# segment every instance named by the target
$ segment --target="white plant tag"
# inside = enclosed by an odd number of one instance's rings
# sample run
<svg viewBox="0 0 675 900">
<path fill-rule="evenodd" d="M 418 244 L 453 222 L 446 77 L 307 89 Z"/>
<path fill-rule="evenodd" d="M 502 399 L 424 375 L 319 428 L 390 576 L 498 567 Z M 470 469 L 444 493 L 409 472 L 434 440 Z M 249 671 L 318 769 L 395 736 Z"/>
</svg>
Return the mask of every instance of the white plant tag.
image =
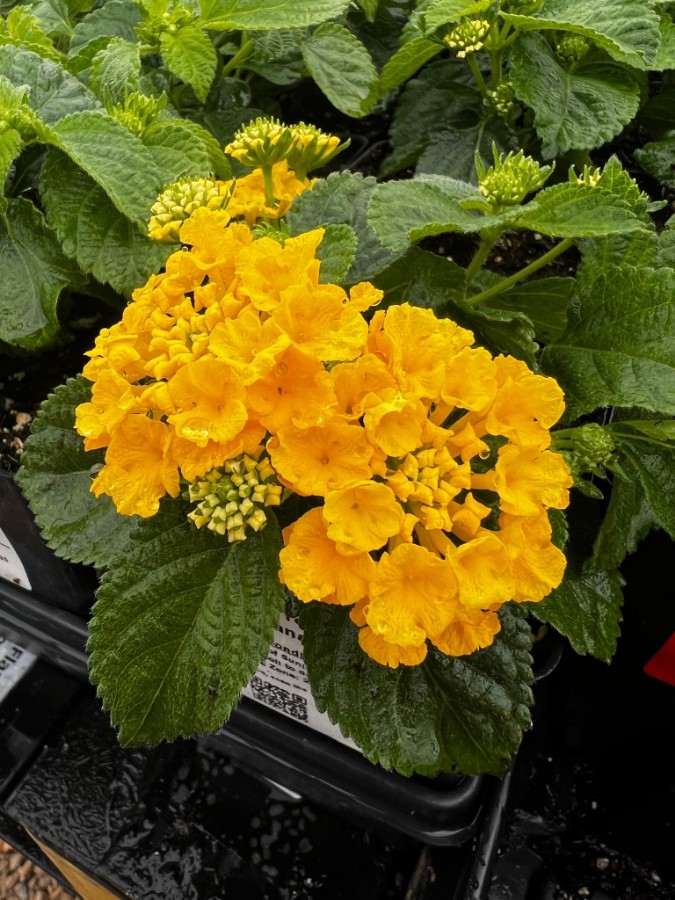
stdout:
<svg viewBox="0 0 675 900">
<path fill-rule="evenodd" d="M 282 615 L 276 632 L 275 639 L 268 656 L 261 664 L 252 680 L 243 691 L 243 695 L 354 749 L 359 750 L 352 740 L 343 736 L 338 727 L 331 722 L 327 714 L 319 712 L 313 699 L 306 672 L 302 647 L 303 631 L 294 620 Z"/>
<path fill-rule="evenodd" d="M 36 658 L 34 654 L 15 643 L 0 631 L 0 703 L 7 696 L 13 687 L 17 684 L 32 665 Z"/>
<path fill-rule="evenodd" d="M 31 590 L 31 585 L 22 562 L 2 529 L 0 527 L 0 577 L 12 582 L 25 589 Z"/>
</svg>

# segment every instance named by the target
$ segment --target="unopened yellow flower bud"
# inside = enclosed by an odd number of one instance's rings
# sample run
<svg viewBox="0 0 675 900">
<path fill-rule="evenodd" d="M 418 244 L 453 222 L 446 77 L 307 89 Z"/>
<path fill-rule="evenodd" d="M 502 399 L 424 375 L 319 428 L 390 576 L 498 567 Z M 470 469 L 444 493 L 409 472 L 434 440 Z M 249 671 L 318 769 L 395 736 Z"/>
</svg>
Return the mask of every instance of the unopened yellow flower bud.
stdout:
<svg viewBox="0 0 675 900">
<path fill-rule="evenodd" d="M 486 170 L 481 158 L 476 155 L 476 166 L 480 191 L 490 205 L 494 207 L 513 206 L 521 203 L 528 194 L 542 186 L 552 171 L 552 166 L 541 166 L 532 158 L 524 155 L 521 149 L 517 154 L 509 153 L 506 157 L 501 156 L 493 144 L 494 165 Z"/>
<path fill-rule="evenodd" d="M 444 41 L 449 48 L 454 50 L 459 58 L 464 58 L 469 54 L 477 51 L 483 48 L 485 38 L 490 27 L 490 23 L 483 19 L 470 19 L 459 23 L 444 37 Z"/>
<path fill-rule="evenodd" d="M 349 146 L 350 140 L 341 143 L 339 137 L 326 134 L 314 126 L 302 122 L 290 127 L 293 137 L 293 142 L 286 157 L 289 167 L 294 170 L 299 178 L 303 179 L 307 173 L 326 164 L 340 152 Z"/>
<path fill-rule="evenodd" d="M 148 227 L 149 237 L 160 242 L 171 243 L 178 243 L 180 239 L 179 234 L 182 223 L 192 215 L 196 209 L 203 207 L 214 210 L 224 209 L 231 198 L 233 183 L 201 178 L 194 179 L 186 178 L 167 186 L 151 208 L 152 215 Z"/>
<path fill-rule="evenodd" d="M 243 165 L 250 168 L 267 167 L 271 166 L 275 163 L 287 158 L 288 152 L 294 141 L 292 130 L 275 118 L 257 118 L 235 134 L 233 141 L 225 147 L 225 152 L 233 157 Z"/>
</svg>

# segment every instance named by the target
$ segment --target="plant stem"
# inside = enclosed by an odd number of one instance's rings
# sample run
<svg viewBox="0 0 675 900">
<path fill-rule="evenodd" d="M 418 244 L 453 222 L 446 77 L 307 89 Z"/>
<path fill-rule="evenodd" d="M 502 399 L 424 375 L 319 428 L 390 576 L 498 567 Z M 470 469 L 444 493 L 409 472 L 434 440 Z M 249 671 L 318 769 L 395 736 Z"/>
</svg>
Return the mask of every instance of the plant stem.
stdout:
<svg viewBox="0 0 675 900">
<path fill-rule="evenodd" d="M 500 232 L 493 229 L 485 229 L 481 234 L 481 241 L 469 265 L 466 270 L 465 281 L 465 291 L 469 286 L 480 268 L 488 257 L 490 251 L 498 239 Z"/>
<path fill-rule="evenodd" d="M 272 175 L 272 166 L 268 165 L 261 167 L 263 176 L 265 192 L 265 201 L 267 206 L 274 208 L 276 204 L 276 200 L 274 194 Z"/>
<path fill-rule="evenodd" d="M 473 53 L 468 53 L 466 57 L 467 62 L 482 95 L 487 95 L 487 87 L 484 79 L 477 62 Z"/>
<path fill-rule="evenodd" d="M 223 67 L 222 72 L 222 76 L 227 76 L 241 64 L 246 59 L 250 56 L 253 49 L 253 40 L 248 39 L 243 41 L 241 46 L 237 52 Z"/>
<path fill-rule="evenodd" d="M 551 262 L 571 247 L 574 242 L 570 239 L 564 239 L 548 252 L 524 268 L 482 292 L 473 296 L 466 301 L 469 306 L 475 306 L 492 297 L 501 293 L 520 281 L 528 277 Z"/>
</svg>

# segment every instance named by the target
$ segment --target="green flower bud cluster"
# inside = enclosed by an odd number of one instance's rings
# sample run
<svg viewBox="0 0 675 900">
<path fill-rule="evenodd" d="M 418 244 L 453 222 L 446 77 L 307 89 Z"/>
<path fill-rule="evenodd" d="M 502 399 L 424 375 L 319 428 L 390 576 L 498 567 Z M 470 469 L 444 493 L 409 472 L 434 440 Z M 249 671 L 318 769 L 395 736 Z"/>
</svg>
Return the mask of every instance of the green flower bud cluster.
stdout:
<svg viewBox="0 0 675 900">
<path fill-rule="evenodd" d="M 326 134 L 315 127 L 304 123 L 288 126 L 273 118 L 258 118 L 235 134 L 233 141 L 225 147 L 225 152 L 237 159 L 242 164 L 251 168 L 268 167 L 284 159 L 301 180 L 307 172 L 326 164 L 338 153 L 349 145 L 349 141 L 341 143 L 338 137 Z"/>
<path fill-rule="evenodd" d="M 570 450 L 578 465 L 586 471 L 590 471 L 601 465 L 605 465 L 610 461 L 615 448 L 615 442 L 610 430 L 596 423 L 588 423 L 577 428 L 573 429 L 572 446 Z"/>
<path fill-rule="evenodd" d="M 578 62 L 584 58 L 591 48 L 592 44 L 588 39 L 581 35 L 566 33 L 557 40 L 555 46 L 556 52 L 559 58 L 568 63 Z"/>
<path fill-rule="evenodd" d="M 199 17 L 197 8 L 177 0 L 167 0 L 164 5 L 164 12 L 158 13 L 157 4 L 152 4 L 152 11 L 146 10 L 144 2 L 140 4 L 144 19 L 135 29 L 139 40 L 159 49 L 160 41 L 163 34 L 176 34 L 181 28 L 194 22 Z"/>
<path fill-rule="evenodd" d="M 167 99 L 166 94 L 159 98 L 151 97 L 138 92 L 132 92 L 126 96 L 123 103 L 116 104 L 106 103 L 106 111 L 130 131 L 139 137 L 143 136 L 149 125 L 153 123 L 166 105 Z"/>
<path fill-rule="evenodd" d="M 602 170 L 598 167 L 592 167 L 584 164 L 583 172 L 579 175 L 575 173 L 573 168 L 570 169 L 569 177 L 570 183 L 583 184 L 593 187 L 596 187 L 599 183 L 602 177 Z"/>
<path fill-rule="evenodd" d="M 0 133 L 10 130 L 16 131 L 24 141 L 34 140 L 38 135 L 41 123 L 35 111 L 29 106 L 27 97 L 29 92 L 27 87 L 15 87 L 4 77 L 0 76 Z"/>
<path fill-rule="evenodd" d="M 226 207 L 230 199 L 232 191 L 232 182 L 225 182 L 202 178 L 193 179 L 187 177 L 168 186 L 157 199 L 151 208 L 152 215 L 148 227 L 149 237 L 160 242 L 171 243 L 179 242 L 180 225 L 199 208 L 204 207 L 215 210 Z"/>
<path fill-rule="evenodd" d="M 508 81 L 502 81 L 497 85 L 495 89 L 488 92 L 489 101 L 494 109 L 500 116 L 504 118 L 508 117 L 515 108 L 517 104 L 514 89 Z"/>
<path fill-rule="evenodd" d="M 524 155 L 522 149 L 516 154 L 510 153 L 502 158 L 493 144 L 494 165 L 487 170 L 479 156 L 476 157 L 476 167 L 479 183 L 479 190 L 492 207 L 512 206 L 520 204 L 527 195 L 541 187 L 552 171 L 552 166 L 541 166 L 532 158 Z"/>
<path fill-rule="evenodd" d="M 459 23 L 444 37 L 444 41 L 449 48 L 455 51 L 459 58 L 465 58 L 468 54 L 483 49 L 484 41 L 491 24 L 485 19 L 468 19 Z"/>
<path fill-rule="evenodd" d="M 276 474 L 268 457 L 264 454 L 257 460 L 245 454 L 237 458 L 225 462 L 222 468 L 213 469 L 203 480 L 197 480 L 189 486 L 188 495 L 189 502 L 198 502 L 196 509 L 187 516 L 198 528 L 205 527 L 221 535 L 226 535 L 229 542 L 246 540 L 248 528 L 257 532 L 265 526 L 268 518 L 264 508 L 281 504 L 283 489 L 274 479 Z"/>
</svg>

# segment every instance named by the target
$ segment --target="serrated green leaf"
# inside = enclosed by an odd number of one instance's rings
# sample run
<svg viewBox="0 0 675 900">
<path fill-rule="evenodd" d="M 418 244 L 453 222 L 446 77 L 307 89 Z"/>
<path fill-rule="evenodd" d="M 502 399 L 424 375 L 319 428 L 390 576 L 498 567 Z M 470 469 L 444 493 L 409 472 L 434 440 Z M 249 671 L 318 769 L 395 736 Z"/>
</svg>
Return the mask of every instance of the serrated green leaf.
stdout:
<svg viewBox="0 0 675 900">
<path fill-rule="evenodd" d="M 443 47 L 439 42 L 430 40 L 424 37 L 420 37 L 403 45 L 389 60 L 383 68 L 380 78 L 380 89 L 382 93 L 397 87 L 405 82 L 415 74 L 423 65 L 442 51 Z"/>
<path fill-rule="evenodd" d="M 378 97 L 379 76 L 368 51 L 358 38 L 342 25 L 332 24 L 320 25 L 302 45 L 302 51 L 306 66 L 320 89 L 335 107 L 346 114 L 355 117 L 362 117 L 368 113 Z"/>
<path fill-rule="evenodd" d="M 320 281 L 324 283 L 344 283 L 355 258 L 358 241 L 354 231 L 349 225 L 342 225 L 330 224 L 325 227 L 325 234 L 317 250 L 317 258 L 321 260 Z"/>
<path fill-rule="evenodd" d="M 503 353 L 524 360 L 532 368 L 536 366 L 536 359 L 539 348 L 535 340 L 534 328 L 528 316 L 520 312 L 509 309 L 492 308 L 486 305 L 472 308 L 458 302 L 449 306 L 451 317 L 464 327 L 471 329 L 474 333 L 478 342 L 484 345 L 494 353 Z"/>
<path fill-rule="evenodd" d="M 640 435 L 630 436 L 630 428 L 627 433 L 617 434 L 622 423 L 618 423 L 613 433 L 621 453 L 621 460 L 628 460 L 630 465 L 628 474 L 634 476 L 641 486 L 654 519 L 675 540 L 675 464 L 675 443 L 668 445 L 650 442 Z"/>
<path fill-rule="evenodd" d="M 425 149 L 434 139 L 436 134 L 451 134 L 458 128 L 473 128 L 480 119 L 481 97 L 477 91 L 455 80 L 459 69 L 453 60 L 444 59 L 430 64 L 417 77 L 410 80 L 403 89 L 390 130 L 391 154 L 383 163 L 380 175 L 388 176 L 415 164 Z"/>
<path fill-rule="evenodd" d="M 71 561 L 92 564 L 100 568 L 106 567 L 116 555 L 126 553 L 130 533 L 137 519 L 118 515 L 110 498 L 103 496 L 97 499 L 89 490 L 92 478 L 91 467 L 103 462 L 104 450 L 85 452 L 82 438 L 74 431 L 75 409 L 80 403 L 89 402 L 91 395 L 91 384 L 79 375 L 55 390 L 43 404 L 32 426 L 32 433 L 25 446 L 17 481 L 27 499 L 48 544 L 56 554 Z"/>
<path fill-rule="evenodd" d="M 357 236 L 358 244 L 355 259 L 344 281 L 348 284 L 371 280 L 400 255 L 384 248 L 368 224 L 366 218 L 366 213 L 371 196 L 377 183 L 375 178 L 347 172 L 334 173 L 316 183 L 311 191 L 307 191 L 295 200 L 286 220 L 291 233 L 296 235 L 315 228 L 332 224 L 350 226 Z"/>
<path fill-rule="evenodd" d="M 408 302 L 413 305 L 434 310 L 439 315 L 448 314 L 449 301 L 462 298 L 465 284 L 465 270 L 444 256 L 415 247 L 411 247 L 398 259 L 393 262 L 373 279 L 375 285 L 386 292 L 382 302 L 383 306 Z"/>
<path fill-rule="evenodd" d="M 607 52 L 614 59 L 642 69 L 654 61 L 659 41 L 659 17 L 655 10 L 653 0 L 596 0 L 590 5 L 587 0 L 545 0 L 544 4 L 533 14 L 525 15 L 502 13 L 502 17 L 518 29 L 524 31 L 534 29 L 538 31 L 552 29 L 583 35 Z"/>
<path fill-rule="evenodd" d="M 477 175 L 475 165 L 477 153 L 487 165 L 491 163 L 493 145 L 500 154 L 516 150 L 518 143 L 515 133 L 497 116 L 486 116 L 468 128 L 460 119 L 456 126 L 449 129 L 434 130 L 419 158 L 415 170 L 417 174 L 438 174 L 477 185 Z"/>
<path fill-rule="evenodd" d="M 525 315 L 533 325 L 535 338 L 543 343 L 547 343 L 563 333 L 567 320 L 567 307 L 574 284 L 574 278 L 553 277 L 541 279 L 523 284 L 518 284 L 509 290 L 489 300 L 490 308 L 500 310 L 518 312 Z"/>
<path fill-rule="evenodd" d="M 61 57 L 53 42 L 41 28 L 39 21 L 26 6 L 16 6 L 9 13 L 5 21 L 3 30 L 0 34 L 0 44 L 7 42 L 14 44 L 18 47 L 29 48 L 41 56 L 58 62 Z"/>
<path fill-rule="evenodd" d="M 4 186 L 13 163 L 23 147 L 24 142 L 20 134 L 15 130 L 11 128 L 7 128 L 0 136 L 0 213 L 7 208 L 7 200 L 4 194 Z"/>
<path fill-rule="evenodd" d="M 630 69 L 605 57 L 598 51 L 592 51 L 572 69 L 566 70 L 543 36 L 529 33 L 520 35 L 514 44 L 511 55 L 510 80 L 518 99 L 534 110 L 534 125 L 542 141 L 542 153 L 545 158 L 552 158 L 574 149 L 592 149 L 612 139 L 632 120 L 638 110 L 640 99 L 640 86 Z"/>
<path fill-rule="evenodd" d="M 175 33 L 163 32 L 160 39 L 160 49 L 167 68 L 180 80 L 191 86 L 199 100 L 205 101 L 215 74 L 217 62 L 217 54 L 214 46 L 204 31 L 194 25 L 185 25 Z"/>
<path fill-rule="evenodd" d="M 580 246 L 583 260 L 577 271 L 577 281 L 594 281 L 599 271 L 618 266 L 650 267 L 667 266 L 668 262 L 658 262 L 659 242 L 655 233 L 644 231 L 637 231 L 626 235 L 613 235 L 580 242 Z"/>
<path fill-rule="evenodd" d="M 626 468 L 628 478 L 615 477 L 606 514 L 597 535 L 590 562 L 593 567 L 610 571 L 619 567 L 627 555 L 635 551 L 638 544 L 655 525 L 656 521 L 637 477 L 631 477 L 630 465 L 622 460 L 622 468 Z"/>
<path fill-rule="evenodd" d="M 280 532 L 273 518 L 263 531 L 231 545 L 206 529 L 197 530 L 185 517 L 190 507 L 181 501 L 166 501 L 158 514 L 140 524 L 129 552 L 117 558 L 102 580 L 90 626 L 91 676 L 124 746 L 147 744 L 219 730 L 238 701 L 242 690 L 267 654 L 284 604 L 284 590 L 278 579 Z"/>
<path fill-rule="evenodd" d="M 71 13 L 65 0 L 31 0 L 29 8 L 38 21 L 41 29 L 46 34 L 58 38 L 69 38 L 72 33 L 73 27 L 71 23 Z"/>
<path fill-rule="evenodd" d="M 90 87 L 103 99 L 110 99 L 115 102 L 123 102 L 128 93 L 134 91 L 140 91 L 140 81 L 141 61 L 139 45 L 119 38 L 112 38 L 107 42 L 105 47 L 99 50 L 92 59 L 91 68 Z"/>
<path fill-rule="evenodd" d="M 660 40 L 655 57 L 649 67 L 651 70 L 661 71 L 675 68 L 675 23 L 666 15 L 662 15 L 660 21 Z"/>
<path fill-rule="evenodd" d="M 567 638 L 575 651 L 580 654 L 590 654 L 608 663 L 613 657 L 620 632 L 622 596 L 619 572 L 588 568 L 580 574 L 567 573 L 561 585 L 542 601 L 526 605 L 539 620 L 552 626 Z"/>
<path fill-rule="evenodd" d="M 55 235 L 47 225 L 41 213 L 26 199 L 9 200 L 6 210 L 0 216 L 0 340 L 32 351 L 53 342 L 59 330 L 57 306 L 61 292 L 66 286 L 81 283 L 81 275 L 75 265 L 65 257 Z"/>
<path fill-rule="evenodd" d="M 29 88 L 28 101 L 32 109 L 38 113 L 42 122 L 46 125 L 53 125 L 66 116 L 73 113 L 100 107 L 100 103 L 91 91 L 62 67 L 53 61 L 45 59 L 36 53 L 17 47 L 7 45 L 0 48 L 0 76 L 4 76 L 15 86 Z"/>
<path fill-rule="evenodd" d="M 491 6 L 493 0 L 432 0 L 423 7 L 422 20 L 427 31 L 431 31 L 444 25 L 455 22 L 464 17 L 478 17 Z"/>
<path fill-rule="evenodd" d="M 523 731 L 530 727 L 531 682 L 530 631 L 519 609 L 503 608 L 500 614 L 502 629 L 491 647 L 463 657 L 447 657 L 432 649 L 423 665 L 393 669 L 380 665 L 367 657 L 358 644 L 357 629 L 345 608 L 313 603 L 300 610 L 300 622 L 305 631 L 304 650 L 308 676 L 317 705 L 356 742 L 369 760 L 408 776 L 414 772 L 431 775 L 441 771 L 459 771 L 467 775 L 487 772 L 501 776 L 520 743 Z"/>
<path fill-rule="evenodd" d="M 663 140 L 647 143 L 641 148 L 635 150 L 633 155 L 643 170 L 672 188 L 675 184 L 675 135 L 667 135 Z"/>
<path fill-rule="evenodd" d="M 117 37 L 132 43 L 136 41 L 135 27 L 141 22 L 141 15 L 139 5 L 133 0 L 106 0 L 106 2 L 89 13 L 75 26 L 71 40 L 70 49 L 71 54 L 78 50 L 91 41 L 101 37 Z"/>
<path fill-rule="evenodd" d="M 114 206 L 104 190 L 85 174 L 70 160 L 58 151 L 49 149 L 40 179 L 41 193 L 50 225 L 56 230 L 65 253 L 76 260 L 83 271 L 90 273 L 100 282 L 110 284 L 117 292 L 129 296 L 133 289 L 142 285 L 151 274 L 158 272 L 173 248 L 151 240 Z"/>
<path fill-rule="evenodd" d="M 142 138 L 144 145 L 149 148 L 159 171 L 160 182 L 163 186 L 174 181 L 183 175 L 205 176 L 213 172 L 218 178 L 227 179 L 231 177 L 231 166 L 218 141 L 208 132 L 196 123 L 186 120 L 158 120 L 144 131 Z"/>
<path fill-rule="evenodd" d="M 565 391 L 569 414 L 572 418 L 600 407 L 613 405 L 628 407 L 635 406 L 670 415 L 675 413 L 675 298 L 673 290 L 674 271 L 667 269 L 637 269 L 633 267 L 622 267 L 600 272 L 595 280 L 580 285 L 570 304 L 567 330 L 543 351 L 542 364 L 548 373 L 557 378 Z"/>
<path fill-rule="evenodd" d="M 159 171 L 150 152 L 138 138 L 129 132 L 117 121 L 101 111 L 86 111 L 73 114 L 63 119 L 54 126 L 55 144 L 66 153 L 79 167 L 102 187 L 114 205 L 130 219 L 145 229 L 149 216 L 149 210 L 162 186 Z"/>
<path fill-rule="evenodd" d="M 350 0 L 202 0 L 200 23 L 211 30 L 253 30 L 258 31 L 275 30 L 283 28 L 299 28 L 322 23 L 342 15 L 349 5 Z"/>
</svg>

